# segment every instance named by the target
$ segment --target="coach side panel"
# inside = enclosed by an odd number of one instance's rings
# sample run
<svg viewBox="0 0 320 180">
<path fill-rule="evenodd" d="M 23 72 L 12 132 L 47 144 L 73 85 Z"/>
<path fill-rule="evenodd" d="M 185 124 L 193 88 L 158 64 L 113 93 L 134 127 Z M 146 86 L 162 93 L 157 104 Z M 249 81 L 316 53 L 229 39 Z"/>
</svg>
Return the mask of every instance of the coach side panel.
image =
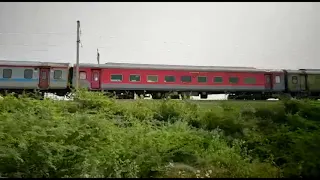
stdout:
<svg viewBox="0 0 320 180">
<path fill-rule="evenodd" d="M 79 88 L 91 89 L 91 85 L 90 81 L 91 77 L 91 68 L 80 67 L 79 70 Z M 76 67 L 73 67 L 73 74 L 72 83 L 72 87 L 75 88 L 76 82 Z"/>
<path fill-rule="evenodd" d="M 152 90 L 169 91 L 173 90 L 186 91 L 196 91 L 219 92 L 223 91 L 232 92 L 242 91 L 257 92 L 265 90 L 264 77 L 264 72 L 258 72 L 253 73 L 249 72 L 199 72 L 164 70 L 131 69 L 111 68 L 113 69 L 102 69 L 102 89 L 109 90 Z M 131 81 L 131 76 L 137 76 L 138 80 Z M 188 77 L 189 81 L 182 82 L 182 77 Z M 166 80 L 168 76 L 172 77 L 172 81 Z M 153 80 L 148 78 L 153 76 Z M 117 79 L 111 79 L 113 78 L 119 78 Z"/>
<path fill-rule="evenodd" d="M 273 91 L 278 92 L 284 92 L 285 90 L 285 73 L 283 72 L 279 73 L 281 72 L 276 72 L 278 73 L 273 73 Z"/>
<path fill-rule="evenodd" d="M 314 73 L 308 73 L 307 77 L 307 81 L 308 87 L 310 92 L 314 93 L 316 92 L 320 92 L 320 72 L 316 74 L 317 73 L 312 72 Z"/>
<path fill-rule="evenodd" d="M 68 84 L 68 80 L 69 70 L 68 68 L 56 68 L 52 67 L 50 71 L 50 83 L 49 85 L 50 89 L 66 89 Z"/>
<path fill-rule="evenodd" d="M 3 66 L 1 67 L 0 68 L 0 89 L 38 89 L 39 79 L 39 70 L 38 68 L 30 67 L 7 67 Z"/>
</svg>

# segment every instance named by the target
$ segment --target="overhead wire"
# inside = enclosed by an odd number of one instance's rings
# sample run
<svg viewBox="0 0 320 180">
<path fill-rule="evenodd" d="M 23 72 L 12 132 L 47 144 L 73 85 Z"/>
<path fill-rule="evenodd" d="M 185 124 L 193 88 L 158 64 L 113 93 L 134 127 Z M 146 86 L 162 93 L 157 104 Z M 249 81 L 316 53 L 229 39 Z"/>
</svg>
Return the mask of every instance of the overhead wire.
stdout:
<svg viewBox="0 0 320 180">
<path fill-rule="evenodd" d="M 58 47 L 62 45 L 48 44 L 41 44 L 37 45 L 27 44 L 0 44 L 0 46 L 20 46 L 31 47 L 40 46 L 45 47 L 43 46 L 52 47 Z"/>
<path fill-rule="evenodd" d="M 72 33 L 68 32 L 37 32 L 33 33 L 19 32 L 0 32 L 0 35 L 29 35 L 27 36 L 34 35 L 44 35 L 49 36 L 53 35 L 66 36 L 70 36 L 77 35 L 77 33 L 73 32 Z M 10 46 L 12 47 L 13 46 L 30 47 L 34 47 L 41 46 L 45 48 L 48 47 L 58 47 L 62 45 L 50 44 L 42 43 L 38 45 L 22 43 L 23 44 L 0 44 L 0 46 L 4 46 L 4 48 Z M 29 52 L 37 52 L 42 51 L 47 52 L 50 50 L 48 49 L 44 50 L 29 50 Z M 83 33 L 82 34 L 81 26 L 80 28 L 79 37 L 81 37 Z M 83 48 L 83 44 L 81 40 L 80 41 L 81 48 Z M 37 59 L 42 60 L 39 58 L 27 58 L 30 59 Z M 62 59 L 55 59 L 58 60 L 64 60 Z"/>
<path fill-rule="evenodd" d="M 76 33 L 66 32 L 54 32 L 40 33 L 42 32 L 36 33 L 29 33 L 23 32 L 25 33 L 17 32 L 0 32 L 0 35 L 76 35 Z"/>
<path fill-rule="evenodd" d="M 0 32 L 0 35 L 50 35 L 60 35 L 64 36 L 66 35 L 70 36 L 71 35 L 76 35 L 76 33 L 72 32 L 38 32 L 34 33 L 18 32 Z M 0 44 L 0 46 L 15 46 L 32 47 L 38 46 L 47 47 L 58 47 L 62 45 L 52 44 L 50 44 L 42 43 L 37 45 L 31 44 Z"/>
<path fill-rule="evenodd" d="M 34 49 L 28 50 L 28 53 L 32 53 L 33 52 L 37 53 L 42 52 L 48 52 L 51 50 L 46 48 L 51 47 L 60 47 L 65 45 L 49 44 L 45 43 L 35 44 L 29 44 L 25 43 L 17 44 L 8 44 L 2 43 L 1 45 L 0 43 L 0 47 L 4 48 L 8 47 L 12 48 L 13 47 L 33 47 L 31 48 L 43 47 L 40 49 Z M 50 37 L 51 35 L 58 36 L 73 36 L 77 34 L 73 32 L 38 32 L 34 33 L 18 32 L 0 32 L 0 38 L 2 34 L 3 36 L 12 35 L 24 35 L 28 36 L 33 35 L 45 35 Z M 38 58 L 29 58 L 27 59 L 38 60 L 43 60 L 43 58 L 36 57 Z M 61 61 L 65 60 L 62 58 L 58 58 L 60 59 L 55 59 L 55 61 Z"/>
</svg>

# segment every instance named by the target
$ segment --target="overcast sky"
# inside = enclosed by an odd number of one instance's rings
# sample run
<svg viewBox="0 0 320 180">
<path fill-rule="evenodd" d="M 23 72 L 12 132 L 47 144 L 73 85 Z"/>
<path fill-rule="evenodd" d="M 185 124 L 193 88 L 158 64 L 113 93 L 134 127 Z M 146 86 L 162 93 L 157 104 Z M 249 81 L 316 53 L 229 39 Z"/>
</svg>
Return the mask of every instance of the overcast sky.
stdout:
<svg viewBox="0 0 320 180">
<path fill-rule="evenodd" d="M 99 48 L 102 63 L 111 62 L 118 62 L 164 64 L 203 65 L 232 66 L 252 66 L 268 68 L 320 68 L 320 6 L 319 2 L 307 3 L 249 3 L 245 2 L 237 3 L 232 2 L 220 3 L 215 2 L 207 3 L 166 3 L 156 2 L 144 3 L 139 2 L 129 3 L 86 2 L 80 3 L 53 3 L 49 2 L 7 3 L 1 2 L 0 7 L 0 58 L 10 60 L 34 60 L 76 63 L 76 21 L 81 20 L 81 32 L 82 48 L 80 48 L 80 62 L 96 63 L 96 49 Z"/>
</svg>

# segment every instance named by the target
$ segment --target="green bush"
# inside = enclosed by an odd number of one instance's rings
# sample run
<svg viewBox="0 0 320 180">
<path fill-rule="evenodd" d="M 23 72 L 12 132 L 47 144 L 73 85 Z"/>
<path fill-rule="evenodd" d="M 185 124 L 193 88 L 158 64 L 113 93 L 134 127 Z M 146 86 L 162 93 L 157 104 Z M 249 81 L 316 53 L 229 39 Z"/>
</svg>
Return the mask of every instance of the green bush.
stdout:
<svg viewBox="0 0 320 180">
<path fill-rule="evenodd" d="M 319 133 L 318 112 L 311 112 L 319 109 L 319 104 L 310 101 L 286 101 L 282 103 L 265 103 L 227 102 L 202 105 L 201 103 L 171 100 L 151 101 L 147 100 L 127 101 L 118 101 L 106 97 L 101 93 L 95 93 L 80 91 L 73 97 L 73 101 L 38 100 L 27 96 L 21 97 L 7 96 L 0 100 L 0 177 L 141 177 L 288 177 L 319 177 L 319 147 L 318 143 L 320 139 Z"/>
</svg>

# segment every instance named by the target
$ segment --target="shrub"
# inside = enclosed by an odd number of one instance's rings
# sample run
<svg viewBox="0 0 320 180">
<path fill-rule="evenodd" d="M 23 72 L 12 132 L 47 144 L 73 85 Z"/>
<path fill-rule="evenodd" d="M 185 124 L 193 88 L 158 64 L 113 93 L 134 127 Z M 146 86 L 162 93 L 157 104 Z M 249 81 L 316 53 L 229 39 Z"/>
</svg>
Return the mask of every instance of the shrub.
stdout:
<svg viewBox="0 0 320 180">
<path fill-rule="evenodd" d="M 199 103 L 172 100 L 152 101 L 139 100 L 135 101 L 118 101 L 114 99 L 105 97 L 102 93 L 94 93 L 81 91 L 73 96 L 73 101 L 36 100 L 26 96 L 18 98 L 13 96 L 7 96 L 0 100 L 0 177 L 119 177 L 231 177 L 319 177 L 319 146 L 316 142 L 320 141 L 318 113 L 319 104 L 309 101 L 288 101 L 277 103 L 265 103 L 229 102 L 206 104 L 206 108 Z"/>
</svg>

